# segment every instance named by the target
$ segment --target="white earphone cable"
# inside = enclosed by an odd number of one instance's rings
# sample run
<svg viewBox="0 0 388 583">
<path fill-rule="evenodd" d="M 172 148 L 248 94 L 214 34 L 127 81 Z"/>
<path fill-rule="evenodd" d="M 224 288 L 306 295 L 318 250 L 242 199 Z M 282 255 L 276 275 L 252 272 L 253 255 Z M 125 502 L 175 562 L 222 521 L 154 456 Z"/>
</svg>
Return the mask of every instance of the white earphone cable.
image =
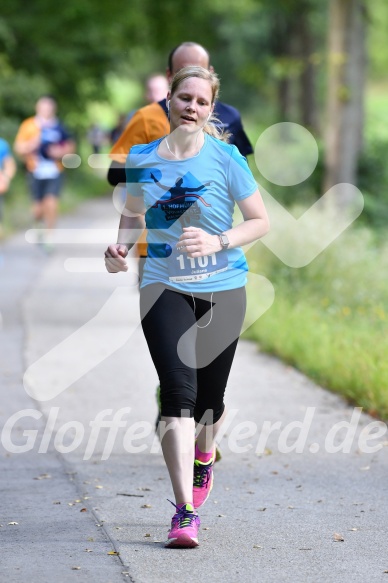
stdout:
<svg viewBox="0 0 388 583">
<path fill-rule="evenodd" d="M 197 328 L 201 329 L 205 328 L 210 325 L 213 315 L 213 305 L 212 301 L 213 295 L 214 292 L 211 292 L 211 296 L 210 300 L 211 306 L 211 312 L 209 321 L 206 325 L 202 326 L 199 326 L 197 323 Z M 194 314 L 195 316 L 196 309 L 196 305 L 194 296 L 192 292 L 191 291 L 192 298 L 193 300 Z"/>
</svg>

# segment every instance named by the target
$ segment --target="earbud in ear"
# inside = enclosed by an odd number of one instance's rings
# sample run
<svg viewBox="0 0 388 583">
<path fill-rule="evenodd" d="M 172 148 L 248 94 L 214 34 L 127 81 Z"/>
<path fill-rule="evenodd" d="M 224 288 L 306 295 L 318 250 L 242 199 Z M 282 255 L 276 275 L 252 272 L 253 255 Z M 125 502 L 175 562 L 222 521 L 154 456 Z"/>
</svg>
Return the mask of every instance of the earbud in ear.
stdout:
<svg viewBox="0 0 388 583">
<path fill-rule="evenodd" d="M 168 100 L 167 103 L 167 109 L 171 108 L 170 107 L 170 100 Z"/>
</svg>

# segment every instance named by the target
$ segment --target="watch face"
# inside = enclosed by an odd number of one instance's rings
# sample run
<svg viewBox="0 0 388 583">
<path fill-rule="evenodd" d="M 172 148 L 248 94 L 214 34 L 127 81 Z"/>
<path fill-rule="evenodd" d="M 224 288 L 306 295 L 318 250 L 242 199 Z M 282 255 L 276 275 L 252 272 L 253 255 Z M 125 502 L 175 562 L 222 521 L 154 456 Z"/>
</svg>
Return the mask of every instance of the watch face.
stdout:
<svg viewBox="0 0 388 583">
<path fill-rule="evenodd" d="M 223 247 L 227 247 L 229 245 L 229 241 L 226 235 L 225 234 L 221 234 L 220 236 L 221 244 Z"/>
</svg>

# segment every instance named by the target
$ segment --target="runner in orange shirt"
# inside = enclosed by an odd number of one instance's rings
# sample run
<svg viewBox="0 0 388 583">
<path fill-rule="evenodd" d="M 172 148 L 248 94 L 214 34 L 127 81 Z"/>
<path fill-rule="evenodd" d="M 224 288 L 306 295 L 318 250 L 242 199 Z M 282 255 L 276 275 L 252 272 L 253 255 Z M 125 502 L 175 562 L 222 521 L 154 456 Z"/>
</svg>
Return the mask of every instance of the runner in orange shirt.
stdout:
<svg viewBox="0 0 388 583">
<path fill-rule="evenodd" d="M 15 152 L 23 159 L 26 165 L 28 181 L 33 201 L 33 216 L 36 221 L 43 221 L 47 231 L 45 239 L 46 243 L 50 246 L 50 231 L 55 227 L 58 213 L 58 201 L 62 186 L 62 176 L 63 166 L 61 162 L 64 155 L 75 152 L 75 144 L 67 131 L 56 116 L 57 103 L 52 96 L 43 96 L 36 102 L 36 115 L 23 121 L 18 131 L 14 145 Z"/>
</svg>

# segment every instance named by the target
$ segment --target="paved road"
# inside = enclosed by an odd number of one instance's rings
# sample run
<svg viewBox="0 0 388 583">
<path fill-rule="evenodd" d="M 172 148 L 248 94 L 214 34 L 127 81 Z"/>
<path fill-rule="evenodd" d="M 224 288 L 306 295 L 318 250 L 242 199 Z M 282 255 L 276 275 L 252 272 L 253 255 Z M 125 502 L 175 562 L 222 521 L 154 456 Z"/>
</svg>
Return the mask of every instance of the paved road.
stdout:
<svg viewBox="0 0 388 583">
<path fill-rule="evenodd" d="M 152 427 L 156 411 L 154 400 L 155 375 L 138 322 L 138 295 L 134 276 L 122 274 L 115 276 L 104 273 L 100 258 L 106 242 L 114 237 L 117 219 L 108 200 L 89 203 L 61 221 L 63 241 L 50 256 L 19 234 L 0 249 L 0 309 L 2 316 L 0 361 L 2 444 L 0 537 L 1 543 L 0 580 L 18 583 L 116 582 L 129 580 L 138 583 L 208 580 L 215 582 L 374 582 L 388 580 L 387 446 L 388 435 L 379 426 L 380 436 L 364 441 L 372 420 L 273 357 L 261 354 L 252 343 L 241 341 L 227 391 L 229 415 L 221 443 L 224 459 L 216 465 L 214 491 L 201 512 L 200 548 L 176 551 L 163 548 L 173 508 L 166 500 L 172 496 L 166 471 Z M 366 446 L 380 446 L 368 454 Z"/>
</svg>

